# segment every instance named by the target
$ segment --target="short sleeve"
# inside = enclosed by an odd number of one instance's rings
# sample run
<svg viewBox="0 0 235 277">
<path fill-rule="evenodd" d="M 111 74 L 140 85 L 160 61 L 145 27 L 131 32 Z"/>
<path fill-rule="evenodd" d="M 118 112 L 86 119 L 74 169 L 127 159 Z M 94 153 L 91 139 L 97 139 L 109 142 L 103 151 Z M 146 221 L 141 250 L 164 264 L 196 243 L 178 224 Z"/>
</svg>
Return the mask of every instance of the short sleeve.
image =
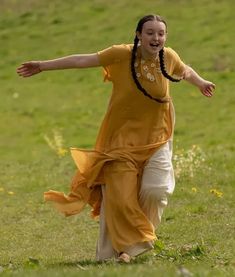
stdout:
<svg viewBox="0 0 235 277">
<path fill-rule="evenodd" d="M 97 52 L 100 64 L 104 69 L 104 80 L 112 80 L 111 76 L 112 72 L 112 68 L 120 63 L 124 60 L 126 60 L 129 56 L 130 51 L 130 47 L 128 47 L 128 45 L 123 44 L 121 45 L 114 45 L 98 52 Z"/>
<path fill-rule="evenodd" d="M 182 76 L 183 76 L 184 70 L 185 72 L 186 65 L 181 59 L 177 53 L 171 48 L 167 48 L 168 51 L 167 51 L 171 62 L 170 63 L 172 68 L 171 70 L 173 75 Z"/>
<path fill-rule="evenodd" d="M 114 46 L 112 46 L 110 47 L 105 49 L 98 52 L 98 56 L 100 63 L 100 65 L 104 67 L 115 63 L 118 62 L 119 56 L 119 51 L 118 47 Z"/>
</svg>

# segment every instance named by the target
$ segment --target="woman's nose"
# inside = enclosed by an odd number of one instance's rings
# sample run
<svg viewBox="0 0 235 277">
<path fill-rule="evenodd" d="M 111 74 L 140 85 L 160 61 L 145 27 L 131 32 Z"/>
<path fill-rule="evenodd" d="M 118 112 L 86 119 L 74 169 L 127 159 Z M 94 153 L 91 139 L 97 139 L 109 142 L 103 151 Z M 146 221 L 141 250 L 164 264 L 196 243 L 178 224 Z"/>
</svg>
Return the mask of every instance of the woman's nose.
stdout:
<svg viewBox="0 0 235 277">
<path fill-rule="evenodd" d="M 157 42 L 158 38 L 158 34 L 154 34 L 154 40 L 156 40 Z"/>
</svg>

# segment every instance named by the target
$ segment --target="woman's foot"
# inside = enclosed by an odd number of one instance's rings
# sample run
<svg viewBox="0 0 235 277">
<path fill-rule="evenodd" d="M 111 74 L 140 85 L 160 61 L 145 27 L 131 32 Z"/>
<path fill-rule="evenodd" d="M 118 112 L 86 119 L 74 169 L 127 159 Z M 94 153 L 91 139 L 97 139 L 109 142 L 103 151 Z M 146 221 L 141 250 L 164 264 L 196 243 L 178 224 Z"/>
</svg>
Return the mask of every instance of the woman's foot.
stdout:
<svg viewBox="0 0 235 277">
<path fill-rule="evenodd" d="M 131 255 L 130 257 L 127 253 L 124 252 L 121 252 L 118 257 L 117 260 L 118 262 L 123 263 L 130 263 L 131 259 Z"/>
</svg>

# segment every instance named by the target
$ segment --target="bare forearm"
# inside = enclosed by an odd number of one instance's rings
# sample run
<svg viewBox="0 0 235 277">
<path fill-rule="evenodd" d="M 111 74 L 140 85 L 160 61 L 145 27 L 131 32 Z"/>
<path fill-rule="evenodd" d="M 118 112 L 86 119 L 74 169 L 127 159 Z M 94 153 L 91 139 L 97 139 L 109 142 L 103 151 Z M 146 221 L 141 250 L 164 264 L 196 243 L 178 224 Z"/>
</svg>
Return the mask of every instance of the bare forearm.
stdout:
<svg viewBox="0 0 235 277">
<path fill-rule="evenodd" d="M 184 79 L 190 83 L 198 87 L 198 88 L 202 93 L 204 95 L 208 97 L 210 97 L 213 95 L 213 91 L 215 88 L 215 84 L 209 81 L 204 79 L 195 72 L 191 67 L 187 66 L 184 75 Z"/>
<path fill-rule="evenodd" d="M 93 67 L 100 66 L 99 58 L 97 52 L 92 54 L 76 55 L 72 55 L 56 59 L 43 61 L 31 61 L 23 63 L 17 68 L 17 72 L 20 76 L 25 77 L 30 77 L 41 72 L 42 71 L 53 70 L 62 69 L 83 68 Z"/>
<path fill-rule="evenodd" d="M 65 69 L 76 68 L 76 58 L 74 55 L 70 55 L 72 56 L 69 56 L 61 58 L 50 60 L 40 61 L 40 67 L 41 71 L 54 70 L 61 69 Z"/>
<path fill-rule="evenodd" d="M 43 61 L 40 61 L 40 67 L 41 71 L 53 70 L 64 69 L 81 68 L 99 66 L 99 63 L 98 58 L 96 54 L 92 54 L 88 55 L 72 55 L 56 59 Z"/>
<path fill-rule="evenodd" d="M 194 71 L 191 67 L 187 66 L 185 73 L 184 79 L 190 83 L 198 87 L 199 89 L 205 80 L 200 76 L 199 75 L 199 74 Z"/>
</svg>

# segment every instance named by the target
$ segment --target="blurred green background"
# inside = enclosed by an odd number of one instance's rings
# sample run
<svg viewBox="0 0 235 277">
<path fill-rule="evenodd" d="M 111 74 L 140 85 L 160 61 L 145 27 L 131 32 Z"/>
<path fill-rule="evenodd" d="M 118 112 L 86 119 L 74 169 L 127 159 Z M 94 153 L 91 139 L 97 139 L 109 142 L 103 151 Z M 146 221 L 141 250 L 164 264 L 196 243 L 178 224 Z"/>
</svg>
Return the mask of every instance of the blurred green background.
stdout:
<svg viewBox="0 0 235 277">
<path fill-rule="evenodd" d="M 42 268 L 28 259 L 32 256 L 44 267 L 56 266 L 61 272 L 59 276 L 84 272 L 77 265 L 88 267 L 87 274 L 109 274 L 106 276 L 129 274 L 127 270 L 134 270 L 140 274 L 155 274 L 155 263 L 158 263 L 158 273 L 162 276 L 175 276 L 179 264 L 187 264 L 195 276 L 233 276 L 234 271 L 234 169 L 235 137 L 234 133 L 235 115 L 235 93 L 234 55 L 235 51 L 233 30 L 235 25 L 234 13 L 235 1 L 231 0 L 162 0 L 156 1 L 94 0 L 84 1 L 76 0 L 30 1 L 0 0 L 0 145 L 0 264 L 4 274 L 16 273 L 25 275 L 25 270 L 33 264 L 42 276 L 46 275 Z M 69 154 L 69 147 L 92 148 L 110 96 L 111 84 L 103 83 L 102 68 L 45 72 L 34 77 L 24 79 L 17 76 L 16 69 L 23 61 L 50 59 L 77 53 L 92 53 L 114 44 L 132 43 L 137 22 L 142 16 L 150 13 L 159 14 L 165 18 L 168 24 L 168 39 L 167 44 L 178 52 L 184 62 L 190 65 L 205 78 L 216 83 L 216 92 L 212 99 L 204 98 L 197 89 L 186 83 L 172 84 L 171 91 L 176 110 L 175 149 L 181 159 L 181 163 L 174 163 L 184 173 L 177 177 L 177 187 L 160 230 L 160 238 L 165 244 L 162 257 L 152 256 L 145 260 L 140 260 L 138 265 L 118 269 L 115 265 L 97 267 L 94 261 L 95 242 L 99 224 L 88 219 L 89 208 L 80 216 L 67 219 L 62 218 L 42 202 L 42 193 L 50 188 L 68 191 L 68 185 L 75 170 L 75 166 Z M 205 248 L 199 259 L 193 260 L 192 250 L 187 257 L 171 249 L 180 249 L 189 243 L 194 250 L 195 244 Z M 196 167 L 194 175 L 190 177 L 190 151 L 194 151 L 194 158 L 200 165 Z M 152 263 L 152 270 L 143 266 Z M 222 197 L 210 190 L 222 192 Z M 63 270 L 72 264 L 72 270 Z M 169 259 L 173 257 L 174 261 L 169 264 Z M 206 159 L 201 159 L 201 151 Z M 196 152 L 194 144 L 200 151 Z"/>
</svg>

